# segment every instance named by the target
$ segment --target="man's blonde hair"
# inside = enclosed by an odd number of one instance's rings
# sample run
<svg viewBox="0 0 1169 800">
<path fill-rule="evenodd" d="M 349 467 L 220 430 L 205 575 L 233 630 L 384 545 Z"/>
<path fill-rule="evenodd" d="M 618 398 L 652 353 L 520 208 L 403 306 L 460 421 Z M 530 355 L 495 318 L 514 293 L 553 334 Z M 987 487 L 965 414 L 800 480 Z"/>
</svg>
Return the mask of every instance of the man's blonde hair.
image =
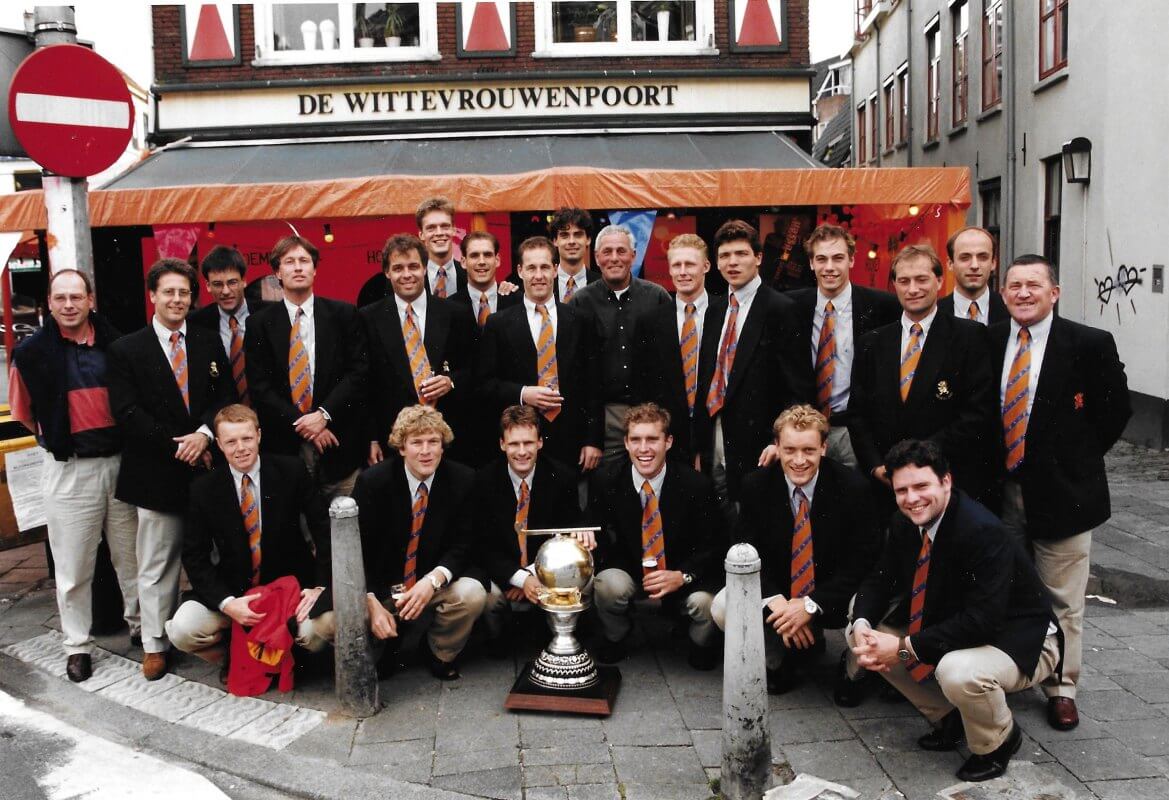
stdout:
<svg viewBox="0 0 1169 800">
<path fill-rule="evenodd" d="M 255 411 L 249 407 L 238 403 L 233 403 L 220 410 L 213 419 L 212 429 L 218 436 L 218 429 L 221 423 L 238 423 L 251 422 L 259 431 L 259 420 Z"/>
<path fill-rule="evenodd" d="M 778 416 L 773 425 L 773 434 L 778 443 L 782 429 L 786 427 L 790 427 L 799 432 L 815 430 L 820 433 L 822 442 L 826 440 L 830 429 L 827 418 L 815 408 L 805 403 L 787 408 Z"/>
<path fill-rule="evenodd" d="M 673 238 L 669 243 L 667 250 L 667 255 L 674 250 L 682 248 L 693 248 L 700 252 L 703 259 L 708 259 L 708 249 L 704 240 L 695 234 L 691 233 L 684 233 Z"/>
<path fill-rule="evenodd" d="M 449 446 L 454 437 L 451 428 L 437 409 L 424 405 L 415 405 L 403 408 L 399 413 L 393 425 L 388 441 L 389 445 L 396 449 L 401 449 L 409 437 L 426 433 L 436 433 L 440 435 L 444 447 Z"/>
</svg>

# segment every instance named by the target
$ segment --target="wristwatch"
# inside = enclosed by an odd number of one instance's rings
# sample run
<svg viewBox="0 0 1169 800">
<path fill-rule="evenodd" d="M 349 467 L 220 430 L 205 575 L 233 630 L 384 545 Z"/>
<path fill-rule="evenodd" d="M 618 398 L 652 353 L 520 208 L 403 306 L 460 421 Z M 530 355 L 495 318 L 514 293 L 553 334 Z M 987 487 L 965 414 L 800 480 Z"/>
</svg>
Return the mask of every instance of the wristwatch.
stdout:
<svg viewBox="0 0 1169 800">
<path fill-rule="evenodd" d="M 819 606 L 814 602 L 810 596 L 805 595 L 803 599 L 804 601 L 804 607 L 806 612 L 813 615 L 819 612 L 820 610 Z"/>
<path fill-rule="evenodd" d="M 427 576 L 428 579 L 432 586 L 436 591 L 441 589 L 443 585 L 439 578 L 432 573 Z"/>
<path fill-rule="evenodd" d="M 908 662 L 913 656 L 907 648 L 906 637 L 899 637 L 897 656 L 901 662 Z"/>
<path fill-rule="evenodd" d="M 694 579 L 693 574 L 686 572 L 682 572 L 682 578 L 685 585 L 689 585 L 693 583 Z"/>
</svg>

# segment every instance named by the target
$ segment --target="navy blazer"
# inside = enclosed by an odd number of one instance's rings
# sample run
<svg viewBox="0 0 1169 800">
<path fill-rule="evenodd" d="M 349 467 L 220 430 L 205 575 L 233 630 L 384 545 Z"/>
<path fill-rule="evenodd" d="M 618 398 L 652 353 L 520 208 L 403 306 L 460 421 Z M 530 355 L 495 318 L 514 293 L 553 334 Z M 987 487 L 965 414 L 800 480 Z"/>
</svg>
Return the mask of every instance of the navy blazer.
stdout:
<svg viewBox="0 0 1169 800">
<path fill-rule="evenodd" d="M 1103 457 L 1120 436 L 1132 412 L 1126 376 L 1111 333 L 1054 316 L 1037 384 L 1030 387 L 1035 396 L 1027 427 L 1023 462 L 1013 477 L 1020 482 L 1027 519 L 1027 535 L 1034 539 L 1063 539 L 1091 529 L 1109 519 L 1111 505 Z M 1008 359 L 1014 359 L 1015 346 L 1009 346 L 1010 323 L 1002 323 L 990 329 L 997 379 Z M 1001 435 L 996 439 L 995 462 L 1001 476 L 1005 470 L 1005 444 Z"/>
<path fill-rule="evenodd" d="M 921 663 L 936 665 L 947 652 L 987 645 L 995 646 L 1010 656 L 1024 676 L 1034 675 L 1049 624 L 1055 622 L 1050 596 L 1027 555 L 992 513 L 960 490 L 954 489 L 932 545 L 921 631 L 910 636 L 913 649 Z M 885 618 L 894 627 L 907 628 L 914 574 L 923 539 L 919 529 L 899 512 L 890 525 L 888 539 L 879 562 L 860 585 L 854 605 L 853 619 L 865 619 L 874 627 Z"/>
<path fill-rule="evenodd" d="M 189 324 L 185 336 L 190 408 L 185 404 L 170 363 L 160 344 L 152 323 L 146 327 L 113 341 L 108 350 L 107 378 L 111 410 L 123 432 L 125 444 L 115 493 L 117 498 L 142 508 L 171 513 L 182 513 L 186 507 L 190 481 L 204 469 L 189 466 L 175 457 L 177 446 L 173 438 L 195 432 L 202 424 L 211 428 L 217 411 L 235 400 L 235 390 L 227 357 L 219 336 Z"/>
<path fill-rule="evenodd" d="M 859 473 L 825 457 L 821 462 L 810 509 L 815 587 L 810 596 L 822 609 L 823 627 L 843 627 L 846 621 L 849 602 L 879 553 L 882 545 L 882 533 L 877 526 L 878 516 L 872 501 L 870 485 Z M 775 595 L 791 596 L 791 557 L 794 521 L 787 484 L 781 467 L 775 465 L 755 470 L 744 482 L 741 497 L 741 507 L 734 540 L 753 544 L 762 558 L 761 587 L 764 598 Z"/>
<path fill-rule="evenodd" d="M 365 332 L 354 305 L 314 295 L 314 312 L 316 363 L 313 379 L 313 408 L 326 408 L 332 419 L 327 425 L 339 440 L 339 446 L 327 449 L 320 457 L 320 471 L 324 481 L 336 481 L 350 474 L 368 459 L 367 402 L 368 359 Z M 245 339 L 249 388 L 263 430 L 262 445 L 264 452 L 298 455 L 302 441 L 292 425 L 303 414 L 292 403 L 288 371 L 288 356 L 291 325 L 285 303 L 272 304 L 249 319 Z"/>
<path fill-rule="evenodd" d="M 989 293 L 988 325 L 995 325 L 999 323 L 1009 321 L 1010 316 L 1005 303 L 1000 294 L 992 289 Z M 939 313 L 951 316 L 955 315 L 955 304 L 953 292 L 939 299 L 938 304 Z"/>
</svg>

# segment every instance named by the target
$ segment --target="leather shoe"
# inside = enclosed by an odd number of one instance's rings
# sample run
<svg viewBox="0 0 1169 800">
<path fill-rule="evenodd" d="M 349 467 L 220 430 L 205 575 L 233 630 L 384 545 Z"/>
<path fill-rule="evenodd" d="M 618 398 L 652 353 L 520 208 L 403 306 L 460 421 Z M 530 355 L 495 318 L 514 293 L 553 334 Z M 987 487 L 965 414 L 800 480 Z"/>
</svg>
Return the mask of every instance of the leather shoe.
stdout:
<svg viewBox="0 0 1169 800">
<path fill-rule="evenodd" d="M 1074 699 L 1066 697 L 1050 697 L 1048 701 L 1047 718 L 1051 727 L 1057 730 L 1066 731 L 1074 729 L 1079 723 L 1078 711 Z"/>
<path fill-rule="evenodd" d="M 511 636 L 502 633 L 498 636 L 488 638 L 486 642 L 486 648 L 488 656 L 494 660 L 504 660 L 511 656 L 512 650 Z"/>
<path fill-rule="evenodd" d="M 964 728 L 960 714 L 955 708 L 941 720 L 940 725 L 918 739 L 919 746 L 924 750 L 938 752 L 955 750 L 960 742 L 964 739 Z"/>
<path fill-rule="evenodd" d="M 784 662 L 778 669 L 766 669 L 766 686 L 768 694 L 777 695 L 784 694 L 798 687 L 803 681 L 801 674 L 794 668 L 790 666 L 790 660 Z"/>
<path fill-rule="evenodd" d="M 1012 728 L 1007 738 L 1001 746 L 990 753 L 983 755 L 971 755 L 956 774 L 959 779 L 971 782 L 981 782 L 1001 776 L 1005 772 L 1011 758 L 1020 748 L 1022 739 L 1021 732 L 1017 725 L 1012 722 Z"/>
<path fill-rule="evenodd" d="M 688 654 L 688 663 L 693 669 L 701 671 L 710 671 L 716 668 L 721 662 L 721 658 L 722 654 L 720 648 L 713 646 L 703 646 L 697 645 L 691 642 Z"/>
<path fill-rule="evenodd" d="M 595 656 L 597 661 L 608 664 L 618 663 L 626 658 L 628 649 L 627 644 L 628 636 L 618 641 L 612 642 L 606 640 L 596 648 Z"/>
<path fill-rule="evenodd" d="M 461 676 L 457 666 L 457 662 L 453 660 L 449 662 L 443 661 L 432 653 L 429 653 L 429 669 L 432 675 L 440 680 L 447 681 L 458 680 Z"/>
<path fill-rule="evenodd" d="M 154 681 L 159 679 L 168 673 L 167 653 L 163 652 L 152 652 L 150 653 L 145 653 L 142 665 L 142 670 L 144 678 L 148 681 Z"/>
<path fill-rule="evenodd" d="M 82 682 L 88 679 L 92 674 L 92 660 L 90 655 L 85 653 L 68 655 L 67 659 L 66 674 L 70 681 L 75 682 Z"/>
<path fill-rule="evenodd" d="M 833 698 L 835 705 L 842 707 L 857 707 L 863 702 L 867 693 L 867 688 L 872 672 L 865 670 L 861 676 L 854 679 L 849 676 L 847 670 L 847 651 L 842 652 L 834 685 Z"/>
</svg>

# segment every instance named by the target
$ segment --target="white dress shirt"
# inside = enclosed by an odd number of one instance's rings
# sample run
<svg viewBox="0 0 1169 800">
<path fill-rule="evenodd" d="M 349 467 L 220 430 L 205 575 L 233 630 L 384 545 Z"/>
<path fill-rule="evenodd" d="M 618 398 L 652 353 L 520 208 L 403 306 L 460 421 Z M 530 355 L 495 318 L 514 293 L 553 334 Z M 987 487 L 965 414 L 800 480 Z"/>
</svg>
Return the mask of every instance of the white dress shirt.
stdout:
<svg viewBox="0 0 1169 800">
<path fill-rule="evenodd" d="M 538 348 L 539 334 L 543 317 L 537 310 L 537 306 L 525 295 L 523 301 L 533 342 Z M 554 298 L 550 297 L 544 305 L 548 314 L 554 342 L 556 340 L 558 328 L 557 304 Z M 525 387 L 521 387 L 521 398 L 518 402 L 522 403 L 522 392 Z"/>
<path fill-rule="evenodd" d="M 740 336 L 752 304 L 762 284 L 761 278 L 757 275 L 754 279 L 739 289 L 734 291 L 733 294 L 739 304 L 738 314 L 736 320 L 736 342 Z M 719 346 L 721 351 L 721 345 L 726 333 L 726 323 L 729 318 L 731 311 L 728 299 L 728 307 L 724 316 L 724 320 L 720 329 Z"/>
<path fill-rule="evenodd" d="M 488 304 L 491 314 L 498 312 L 498 285 L 493 283 L 487 290 L 477 289 L 469 284 L 467 287 L 467 293 L 471 300 L 471 304 L 473 315 L 477 318 L 479 313 L 481 302 L 481 295 L 485 293 L 488 299 Z"/>
<path fill-rule="evenodd" d="M 170 337 L 175 332 L 163 325 L 155 314 L 152 318 L 152 325 L 168 364 L 171 364 L 171 346 Z M 179 345 L 186 356 L 188 352 L 187 347 L 187 326 L 185 320 L 178 330 L 180 334 Z M 214 440 L 214 436 L 207 424 L 202 424 L 197 428 L 197 432 L 201 433 L 210 440 Z M 188 358 L 188 383 L 190 374 L 190 363 Z M 176 445 L 176 451 L 180 445 Z"/>
<path fill-rule="evenodd" d="M 300 338 L 306 349 L 309 361 L 310 377 L 315 378 L 316 355 L 315 318 L 314 312 L 315 302 L 315 297 L 311 294 L 300 307 L 285 298 L 283 302 L 289 317 L 290 325 L 295 325 L 297 310 L 303 310 L 304 314 L 300 324 Z"/>
<path fill-rule="evenodd" d="M 835 342 L 835 370 L 833 374 L 833 391 L 830 398 L 831 409 L 835 412 L 844 412 L 848 407 L 850 396 L 851 372 L 854 360 L 855 350 L 853 338 L 852 285 L 848 282 L 836 298 L 827 298 L 817 290 L 813 322 L 811 347 L 813 370 L 815 372 L 820 337 L 828 302 L 832 302 L 836 321 L 833 335 Z"/>
<path fill-rule="evenodd" d="M 692 301 L 695 307 L 696 341 L 700 345 L 702 337 L 704 316 L 709 304 L 709 294 L 704 290 L 698 298 Z M 680 344 L 686 317 L 686 308 L 687 302 L 676 296 L 676 321 L 679 343 Z"/>
<path fill-rule="evenodd" d="M 658 498 L 660 505 L 662 488 L 667 469 L 667 465 L 663 464 L 662 468 L 654 477 L 646 478 L 638 472 L 636 466 L 631 466 L 631 474 L 634 487 L 639 496 L 642 507 L 644 507 L 647 501 L 647 497 L 642 490 L 643 484 L 648 480 L 655 496 Z"/>
<path fill-rule="evenodd" d="M 241 338 L 246 334 L 246 323 L 249 313 L 246 301 L 242 301 L 234 314 L 229 314 L 218 306 L 219 320 L 219 334 L 226 353 L 230 356 L 232 335 L 230 325 L 230 319 L 234 316 L 238 324 L 238 331 Z"/>
<path fill-rule="evenodd" d="M 411 472 L 409 468 L 403 465 L 408 484 L 411 504 L 415 500 L 419 485 L 425 485 L 427 490 L 428 500 L 428 512 L 429 514 L 430 495 L 434 477 L 434 473 L 423 479 L 417 477 Z M 445 567 L 436 565 L 435 570 L 441 573 L 445 578 L 444 588 L 451 583 L 453 579 L 453 574 Z M 419 579 L 424 576 L 417 576 Z"/>
<path fill-rule="evenodd" d="M 441 269 L 445 275 L 445 290 L 448 298 L 458 290 L 457 273 L 453 258 L 441 266 L 432 261 L 428 260 L 427 267 L 427 277 L 431 292 L 434 292 L 438 274 Z"/>
<path fill-rule="evenodd" d="M 520 497 L 521 481 L 526 481 L 529 494 L 529 514 L 531 507 L 531 493 L 535 470 L 535 464 L 527 476 L 521 476 L 514 472 L 509 463 L 507 470 L 513 489 L 517 505 Z M 526 578 L 530 575 L 535 575 L 534 559 L 527 567 L 518 569 L 514 572 L 509 581 L 511 586 L 522 589 Z"/>
<path fill-rule="evenodd" d="M 903 313 L 901 320 L 902 331 L 899 355 L 899 361 L 904 355 L 910 339 L 910 332 L 913 325 L 916 324 L 920 325 L 922 329 L 921 342 L 921 348 L 924 349 L 925 343 L 928 338 L 930 328 L 937 315 L 938 310 L 936 304 L 927 316 L 919 322 L 915 323 L 911 320 Z"/>
<path fill-rule="evenodd" d="M 427 294 L 423 292 L 412 301 L 408 302 L 395 293 L 394 298 L 398 314 L 400 327 L 405 325 L 406 313 L 406 307 L 410 307 L 421 336 L 425 339 L 427 308 Z"/>
<path fill-rule="evenodd" d="M 976 321 L 984 325 L 989 325 L 990 289 L 987 285 L 979 297 L 972 299 L 966 297 L 962 292 L 955 290 L 952 295 L 954 303 L 955 316 L 964 319 L 969 319 L 969 307 L 972 302 L 976 302 L 978 306 L 978 313 Z"/>
<path fill-rule="evenodd" d="M 1050 312 L 1046 318 L 1028 327 L 1031 338 L 1030 353 L 1030 366 L 1028 378 L 1027 415 L 1031 413 L 1038 384 L 1054 315 Z M 1000 380 L 1000 414 L 1005 397 L 1007 384 L 1012 364 L 1019 346 L 1018 337 L 1021 327 L 1013 318 L 1010 322 L 1010 330 Z"/>
<path fill-rule="evenodd" d="M 569 277 L 573 277 L 575 282 L 574 293 L 587 286 L 587 268 L 583 267 L 576 274 L 571 276 L 560 267 L 557 270 L 557 296 L 563 298 L 567 288 L 567 282 Z"/>
</svg>

